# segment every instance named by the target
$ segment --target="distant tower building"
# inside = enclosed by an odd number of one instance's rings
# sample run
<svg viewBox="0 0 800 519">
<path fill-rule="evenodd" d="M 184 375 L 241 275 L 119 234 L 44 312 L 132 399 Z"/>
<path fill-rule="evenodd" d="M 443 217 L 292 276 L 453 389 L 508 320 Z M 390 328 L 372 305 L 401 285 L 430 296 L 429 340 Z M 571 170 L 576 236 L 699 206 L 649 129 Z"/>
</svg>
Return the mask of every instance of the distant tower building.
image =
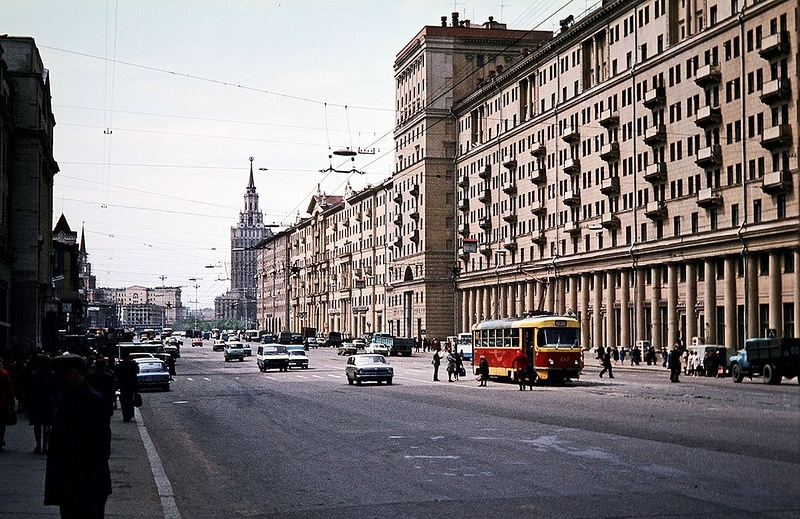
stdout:
<svg viewBox="0 0 800 519">
<path fill-rule="evenodd" d="M 215 314 L 218 319 L 236 319 L 250 323 L 256 321 L 256 302 L 255 293 L 256 289 L 257 251 L 254 246 L 265 239 L 272 237 L 272 232 L 264 225 L 263 215 L 259 209 L 258 198 L 253 176 L 253 159 L 251 156 L 249 181 L 244 196 L 244 210 L 240 211 L 238 224 L 231 228 L 231 287 L 228 293 L 215 299 Z"/>
</svg>

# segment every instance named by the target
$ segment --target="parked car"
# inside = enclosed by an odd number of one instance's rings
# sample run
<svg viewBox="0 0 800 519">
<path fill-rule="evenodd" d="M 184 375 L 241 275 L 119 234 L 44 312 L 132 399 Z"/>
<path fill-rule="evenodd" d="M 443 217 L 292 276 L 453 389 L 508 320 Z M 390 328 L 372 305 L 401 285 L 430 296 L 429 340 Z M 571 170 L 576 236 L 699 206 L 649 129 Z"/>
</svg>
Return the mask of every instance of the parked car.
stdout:
<svg viewBox="0 0 800 519">
<path fill-rule="evenodd" d="M 225 341 L 219 340 L 215 340 L 212 344 L 212 351 L 224 351 L 225 347 Z"/>
<path fill-rule="evenodd" d="M 146 389 L 159 388 L 164 391 L 170 391 L 170 377 L 166 363 L 162 360 L 152 357 L 148 358 L 139 358 L 134 360 L 138 366 L 138 372 L 137 376 L 139 389 Z"/>
<path fill-rule="evenodd" d="M 203 342 L 202 338 L 198 337 L 194 337 L 191 342 L 191 346 L 194 347 L 198 346 L 201 347 L 203 346 Z"/>
<path fill-rule="evenodd" d="M 272 344 L 277 342 L 277 340 L 275 336 L 270 334 L 266 334 L 261 336 L 260 343 L 263 344 Z"/>
<path fill-rule="evenodd" d="M 166 341 L 164 347 L 164 351 L 169 354 L 174 358 L 180 358 L 180 350 L 182 342 L 179 338 L 175 337 L 169 337 Z"/>
<path fill-rule="evenodd" d="M 289 360 L 289 367 L 299 367 L 303 369 L 307 369 L 309 365 L 309 360 L 307 355 L 304 349 L 294 349 L 288 350 Z"/>
<path fill-rule="evenodd" d="M 354 343 L 350 342 L 343 342 L 338 346 L 337 351 L 337 355 L 353 355 L 357 353 L 358 349 Z"/>
<path fill-rule="evenodd" d="M 389 354 L 389 349 L 387 345 L 381 343 L 371 342 L 365 349 L 366 353 L 374 354 L 378 354 L 386 356 L 390 355 Z"/>
<path fill-rule="evenodd" d="M 324 347 L 328 346 L 327 342 L 327 338 L 323 335 L 318 335 L 316 338 L 317 345 L 320 347 Z"/>
<path fill-rule="evenodd" d="M 353 339 L 351 342 L 355 345 L 357 349 L 362 350 L 366 348 L 367 344 L 363 339 Z"/>
<path fill-rule="evenodd" d="M 306 349 L 313 348 L 317 348 L 318 346 L 317 338 L 315 337 L 307 337 L 305 340 L 305 347 Z"/>
<path fill-rule="evenodd" d="M 243 343 L 243 352 L 245 356 L 252 356 L 252 349 L 251 345 L 247 343 Z"/>
<path fill-rule="evenodd" d="M 236 341 L 229 341 L 225 343 L 224 352 L 224 357 L 226 362 L 236 359 L 243 361 L 245 356 L 244 351 L 244 346 L 242 342 Z"/>
<path fill-rule="evenodd" d="M 348 356 L 345 372 L 349 385 L 355 383 L 360 385 L 364 381 L 376 381 L 379 385 L 384 381 L 391 386 L 393 377 L 393 369 L 386 359 L 385 355 L 371 354 L 361 354 Z"/>
<path fill-rule="evenodd" d="M 288 371 L 289 363 L 289 356 L 285 346 L 277 344 L 272 345 L 259 345 L 257 349 L 257 364 L 260 371 L 264 372 L 270 369 L 278 369 L 281 371 Z"/>
</svg>

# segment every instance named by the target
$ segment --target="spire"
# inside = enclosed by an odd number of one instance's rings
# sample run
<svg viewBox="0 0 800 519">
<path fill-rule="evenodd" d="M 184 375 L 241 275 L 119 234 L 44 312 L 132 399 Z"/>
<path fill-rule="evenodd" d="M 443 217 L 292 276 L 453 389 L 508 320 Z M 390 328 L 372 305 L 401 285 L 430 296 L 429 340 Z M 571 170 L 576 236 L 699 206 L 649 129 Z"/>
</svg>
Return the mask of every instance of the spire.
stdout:
<svg viewBox="0 0 800 519">
<path fill-rule="evenodd" d="M 81 254 L 86 254 L 85 237 L 85 232 L 84 225 L 82 222 L 81 234 L 79 250 Z"/>
<path fill-rule="evenodd" d="M 254 183 L 253 170 L 253 165 L 254 157 L 249 157 L 250 163 L 250 174 L 249 178 L 248 189 L 255 189 Z"/>
</svg>

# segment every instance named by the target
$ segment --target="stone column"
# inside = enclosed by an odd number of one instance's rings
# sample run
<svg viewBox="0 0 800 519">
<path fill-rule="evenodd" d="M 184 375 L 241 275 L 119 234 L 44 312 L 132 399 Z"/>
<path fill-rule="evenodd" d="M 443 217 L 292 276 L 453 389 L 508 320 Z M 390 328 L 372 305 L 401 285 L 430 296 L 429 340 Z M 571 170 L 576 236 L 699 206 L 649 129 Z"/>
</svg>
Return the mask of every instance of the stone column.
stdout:
<svg viewBox="0 0 800 519">
<path fill-rule="evenodd" d="M 738 346 L 737 341 L 738 321 L 736 283 L 736 262 L 737 258 L 733 256 L 729 256 L 725 258 L 724 271 L 724 295 L 725 317 L 725 328 L 724 345 L 728 347 Z"/>
<path fill-rule="evenodd" d="M 662 339 L 663 324 L 661 318 L 660 304 L 661 298 L 661 268 L 658 266 L 652 269 L 651 304 L 651 344 L 658 354 L 664 346 Z"/>
<path fill-rule="evenodd" d="M 596 346 L 607 347 L 603 340 L 603 322 L 601 313 L 603 288 L 602 286 L 604 277 L 604 273 L 595 273 L 594 277 L 593 298 L 592 304 L 593 312 L 593 336 Z"/>
<path fill-rule="evenodd" d="M 535 281 L 528 281 L 526 284 L 527 289 L 526 298 L 526 302 L 525 306 L 526 311 L 530 312 L 536 309 L 536 300 L 535 296 L 537 287 Z"/>
<path fill-rule="evenodd" d="M 665 346 L 671 349 L 673 344 L 678 340 L 680 333 L 679 334 L 678 312 L 677 308 L 678 304 L 678 267 L 675 263 L 668 264 L 667 297 L 667 338 L 668 342 Z"/>
<path fill-rule="evenodd" d="M 645 294 L 645 268 L 637 268 L 635 272 L 635 302 L 634 300 L 635 325 L 634 340 L 638 341 L 643 340 L 647 340 L 647 336 L 645 324 L 646 323 L 644 310 Z"/>
<path fill-rule="evenodd" d="M 691 344 L 691 340 L 698 335 L 697 324 L 698 322 L 696 310 L 697 300 L 697 271 L 696 264 L 690 261 L 686 265 L 687 272 L 686 281 L 686 312 L 687 328 L 686 332 L 687 336 L 686 340 L 687 344 Z"/>
<path fill-rule="evenodd" d="M 794 286 L 793 299 L 792 299 L 794 306 L 794 337 L 800 337 L 800 250 L 793 251 L 794 271 Z"/>
<path fill-rule="evenodd" d="M 757 258 L 750 254 L 745 255 L 746 269 L 745 267 L 747 288 L 746 296 L 746 338 L 756 338 L 760 336 L 759 323 L 759 298 L 758 275 L 758 263 Z"/>
<path fill-rule="evenodd" d="M 591 285 L 591 274 L 583 274 L 582 277 L 581 304 L 580 312 L 581 342 L 585 350 L 586 349 L 593 349 L 597 346 L 591 340 L 592 335 L 590 327 L 589 315 L 590 311 L 589 304 L 589 288 Z"/>
<path fill-rule="evenodd" d="M 577 314 L 578 310 L 578 295 L 579 291 L 578 289 L 580 282 L 580 277 L 574 275 L 570 277 L 570 291 L 569 295 L 570 297 L 569 308 L 573 313 Z"/>
<path fill-rule="evenodd" d="M 620 295 L 620 305 L 621 309 L 620 316 L 620 326 L 621 332 L 620 341 L 620 345 L 629 350 L 633 345 L 631 341 L 631 331 L 630 308 L 630 271 L 624 268 L 621 272 Z"/>
<path fill-rule="evenodd" d="M 554 314 L 555 308 L 555 296 L 557 288 L 557 284 L 555 278 L 550 278 L 547 292 L 546 303 L 546 311 Z"/>
<path fill-rule="evenodd" d="M 522 282 L 519 282 L 516 284 L 517 288 L 517 308 L 516 315 L 522 317 L 525 313 L 525 295 L 526 283 Z"/>
<path fill-rule="evenodd" d="M 768 300 L 769 308 L 769 328 L 775 329 L 778 337 L 783 337 L 782 314 L 782 296 L 781 298 L 782 285 L 781 256 L 775 252 L 769 252 L 769 296 Z"/>
<path fill-rule="evenodd" d="M 607 346 L 616 347 L 620 345 L 619 339 L 617 335 L 617 331 L 614 305 L 615 301 L 615 279 L 616 271 L 610 270 L 605 273 L 606 281 L 606 300 L 605 304 L 606 310 L 606 342 Z"/>
<path fill-rule="evenodd" d="M 705 280 L 704 313 L 706 325 L 705 334 L 706 340 L 706 344 L 717 344 L 716 331 L 716 268 L 716 264 L 715 260 L 705 260 Z"/>
</svg>

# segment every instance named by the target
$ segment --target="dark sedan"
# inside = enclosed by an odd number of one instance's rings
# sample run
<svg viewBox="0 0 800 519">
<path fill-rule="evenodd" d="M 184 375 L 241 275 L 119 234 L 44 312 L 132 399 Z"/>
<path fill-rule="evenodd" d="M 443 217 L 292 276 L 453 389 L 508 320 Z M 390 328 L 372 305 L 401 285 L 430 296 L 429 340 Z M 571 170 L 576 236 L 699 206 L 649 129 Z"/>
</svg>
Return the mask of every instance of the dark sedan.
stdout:
<svg viewBox="0 0 800 519">
<path fill-rule="evenodd" d="M 393 377 L 393 369 L 384 356 L 377 354 L 361 354 L 348 356 L 345 372 L 349 385 L 355 383 L 360 385 L 364 381 L 376 381 L 379 385 L 384 381 L 391 386 Z"/>
<path fill-rule="evenodd" d="M 135 360 L 138 366 L 138 374 L 137 376 L 139 389 L 148 389 L 157 388 L 166 391 L 170 391 L 170 375 L 166 363 L 160 359 L 154 358 L 140 358 Z"/>
</svg>

